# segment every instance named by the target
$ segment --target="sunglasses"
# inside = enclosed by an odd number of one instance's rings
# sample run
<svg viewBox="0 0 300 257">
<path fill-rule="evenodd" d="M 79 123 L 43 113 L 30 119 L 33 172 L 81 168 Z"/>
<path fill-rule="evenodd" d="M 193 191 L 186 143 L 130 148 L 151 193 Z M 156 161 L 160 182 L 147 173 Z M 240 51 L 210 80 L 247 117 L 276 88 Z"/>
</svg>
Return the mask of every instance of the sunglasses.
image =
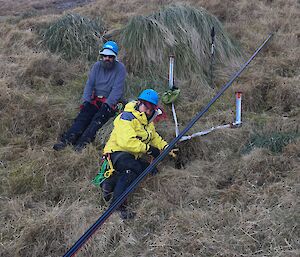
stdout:
<svg viewBox="0 0 300 257">
<path fill-rule="evenodd" d="M 115 57 L 114 55 L 100 55 L 104 58 L 108 58 L 111 59 Z"/>
<path fill-rule="evenodd" d="M 156 108 L 156 106 L 150 103 L 145 101 L 141 101 L 141 105 L 142 103 L 147 109 L 151 110 L 155 110 Z"/>
</svg>

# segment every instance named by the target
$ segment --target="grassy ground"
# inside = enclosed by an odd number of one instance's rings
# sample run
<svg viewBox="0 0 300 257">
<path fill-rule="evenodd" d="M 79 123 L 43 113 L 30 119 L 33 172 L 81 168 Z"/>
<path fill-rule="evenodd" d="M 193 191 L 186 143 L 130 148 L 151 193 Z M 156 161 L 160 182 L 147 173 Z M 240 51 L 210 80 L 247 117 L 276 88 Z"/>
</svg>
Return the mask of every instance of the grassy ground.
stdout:
<svg viewBox="0 0 300 257">
<path fill-rule="evenodd" d="M 137 213 L 136 219 L 125 223 L 114 213 L 77 256 L 257 256 L 295 257 L 300 255 L 299 232 L 299 187 L 300 155 L 299 122 L 300 118 L 299 57 L 299 4 L 297 0 L 253 1 L 190 0 L 181 2 L 188 3 L 194 8 L 204 8 L 221 22 L 226 32 L 239 46 L 245 60 L 270 32 L 277 32 L 272 40 L 228 91 L 193 128 L 192 132 L 233 121 L 234 115 L 234 91 L 243 90 L 243 124 L 241 128 L 215 132 L 180 145 L 181 152 L 177 161 L 167 159 L 159 165 L 159 174 L 154 177 L 149 176 L 131 196 L 131 206 Z M 52 150 L 52 146 L 58 137 L 71 123 L 77 112 L 83 88 L 91 63 L 83 59 L 66 60 L 58 54 L 50 53 L 41 43 L 40 32 L 67 13 L 58 7 L 63 1 L 35 1 L 18 1 L 1 1 L 0 52 L 0 222 L 0 256 L 62 256 L 66 251 L 100 215 L 108 206 L 102 199 L 100 190 L 92 186 L 91 179 L 96 175 L 102 148 L 111 128 L 111 123 L 102 130 L 96 141 L 79 155 L 70 148 L 58 153 Z M 146 1 L 129 0 L 121 2 L 97 0 L 93 1 L 70 1 L 70 5 L 85 3 L 71 11 L 92 19 L 101 17 L 108 31 L 123 29 L 133 17 L 153 15 L 169 4 L 177 2 L 156 0 Z M 203 107 L 235 70 L 240 62 L 232 60 L 226 67 L 216 66 L 215 90 L 209 87 L 195 74 L 191 72 L 189 77 L 177 78 L 176 84 L 183 90 L 180 99 L 176 106 L 181 129 Z M 132 70 L 127 79 L 127 97 L 132 98 L 142 88 L 150 83 L 161 92 L 167 87 L 166 76 L 155 77 L 137 74 Z M 159 132 L 169 140 L 174 136 L 170 108 L 164 105 L 170 119 L 157 125 Z M 128 67 L 132 66 L 122 51 L 121 56 Z M 168 60 L 164 60 L 166 66 L 161 70 L 167 70 Z M 159 66 L 165 64 L 160 59 Z"/>
</svg>

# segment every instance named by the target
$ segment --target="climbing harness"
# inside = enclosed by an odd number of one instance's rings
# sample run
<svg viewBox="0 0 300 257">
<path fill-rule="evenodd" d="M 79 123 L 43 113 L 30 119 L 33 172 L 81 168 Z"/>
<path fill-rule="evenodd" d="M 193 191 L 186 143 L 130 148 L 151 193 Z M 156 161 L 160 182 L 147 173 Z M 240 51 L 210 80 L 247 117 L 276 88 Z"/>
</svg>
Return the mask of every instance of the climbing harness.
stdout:
<svg viewBox="0 0 300 257">
<path fill-rule="evenodd" d="M 107 155 L 102 156 L 101 160 L 101 164 L 100 169 L 98 173 L 94 179 L 93 178 L 92 183 L 96 186 L 100 186 L 106 178 L 108 178 L 112 175 L 115 170 L 112 163 L 110 156 L 110 154 L 105 154 Z"/>
<path fill-rule="evenodd" d="M 115 105 L 114 109 L 116 114 L 116 116 L 120 114 L 124 109 L 124 105 L 125 106 L 123 102 L 119 102 Z"/>
</svg>

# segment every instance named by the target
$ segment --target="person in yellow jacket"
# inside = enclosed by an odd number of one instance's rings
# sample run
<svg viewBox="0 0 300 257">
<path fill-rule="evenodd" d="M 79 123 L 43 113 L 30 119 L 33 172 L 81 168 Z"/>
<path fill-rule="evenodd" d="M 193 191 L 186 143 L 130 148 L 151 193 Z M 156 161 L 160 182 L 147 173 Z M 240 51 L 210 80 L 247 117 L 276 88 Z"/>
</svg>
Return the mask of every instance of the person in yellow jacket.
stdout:
<svg viewBox="0 0 300 257">
<path fill-rule="evenodd" d="M 126 105 L 124 111 L 114 120 L 114 128 L 107 143 L 104 148 L 103 155 L 109 155 L 115 170 L 112 176 L 106 179 L 102 184 L 102 188 L 104 199 L 109 201 L 113 193 L 112 202 L 120 196 L 127 188 L 147 167 L 149 163 L 142 159 L 142 155 L 147 154 L 156 158 L 160 153 L 168 144 L 156 131 L 153 121 L 160 111 L 157 107 L 159 100 L 157 92 L 151 89 L 145 89 L 139 96 L 137 101 L 130 102 Z M 124 203 L 118 208 L 122 219 L 134 218 L 134 213 L 128 210 L 126 202 Z M 151 172 L 156 173 L 156 169 Z"/>
</svg>

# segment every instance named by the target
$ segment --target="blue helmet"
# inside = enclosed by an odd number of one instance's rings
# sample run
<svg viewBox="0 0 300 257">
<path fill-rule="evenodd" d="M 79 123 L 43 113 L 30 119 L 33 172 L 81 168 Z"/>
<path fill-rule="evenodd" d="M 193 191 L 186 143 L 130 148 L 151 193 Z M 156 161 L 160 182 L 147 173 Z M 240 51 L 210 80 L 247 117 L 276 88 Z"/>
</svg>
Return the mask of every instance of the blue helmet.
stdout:
<svg viewBox="0 0 300 257">
<path fill-rule="evenodd" d="M 112 55 L 117 56 L 118 54 L 119 49 L 117 43 L 113 41 L 107 41 L 103 46 L 101 51 L 98 53 L 105 55 Z"/>
<path fill-rule="evenodd" d="M 147 89 L 145 90 L 140 94 L 138 98 L 139 100 L 143 100 L 153 104 L 156 106 L 158 105 L 159 99 L 158 93 L 155 90 L 151 89 Z"/>
</svg>

